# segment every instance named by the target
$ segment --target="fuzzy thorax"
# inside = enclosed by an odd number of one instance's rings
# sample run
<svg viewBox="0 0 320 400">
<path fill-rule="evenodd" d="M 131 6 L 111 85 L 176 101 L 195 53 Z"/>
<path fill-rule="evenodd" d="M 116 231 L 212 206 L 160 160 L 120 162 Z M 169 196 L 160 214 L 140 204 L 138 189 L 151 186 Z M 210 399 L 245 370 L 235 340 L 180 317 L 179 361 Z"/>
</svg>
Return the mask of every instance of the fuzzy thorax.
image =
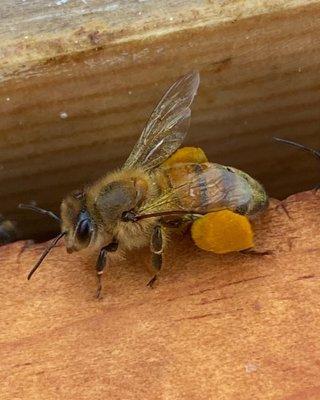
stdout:
<svg viewBox="0 0 320 400">
<path fill-rule="evenodd" d="M 78 192 L 70 194 L 64 201 L 62 205 L 62 213 L 63 221 L 62 228 L 67 231 L 66 243 L 68 248 L 74 251 L 87 247 L 94 249 L 98 249 L 107 245 L 112 241 L 118 241 L 120 250 L 126 250 L 143 246 L 148 243 L 153 227 L 155 223 L 155 219 L 150 219 L 133 223 L 121 221 L 122 213 L 133 210 L 137 212 L 142 205 L 151 200 L 158 194 L 158 187 L 154 180 L 146 172 L 141 169 L 135 169 L 133 170 L 121 170 L 108 174 L 83 190 L 80 196 Z M 79 226 L 79 221 L 81 214 L 83 219 L 86 218 L 90 220 L 91 232 L 90 242 L 84 245 L 78 240 Z"/>
</svg>

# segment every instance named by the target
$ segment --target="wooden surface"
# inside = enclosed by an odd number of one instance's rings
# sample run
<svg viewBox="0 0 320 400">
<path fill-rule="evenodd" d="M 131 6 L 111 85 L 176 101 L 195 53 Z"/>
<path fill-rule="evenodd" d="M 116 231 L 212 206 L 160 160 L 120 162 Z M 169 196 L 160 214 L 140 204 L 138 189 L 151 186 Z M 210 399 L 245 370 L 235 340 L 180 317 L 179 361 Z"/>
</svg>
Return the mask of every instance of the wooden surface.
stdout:
<svg viewBox="0 0 320 400">
<path fill-rule="evenodd" d="M 307 156 L 271 142 L 271 136 L 276 135 L 298 140 L 309 145 L 319 147 L 320 97 L 319 63 L 320 59 L 320 2 L 303 0 L 260 1 L 256 0 L 198 1 L 157 0 L 137 1 L 76 0 L 45 0 L 24 1 L 1 0 L 0 9 L 0 212 L 8 218 L 18 221 L 23 237 L 41 236 L 55 227 L 31 214 L 17 212 L 16 205 L 21 202 L 35 201 L 40 205 L 57 210 L 61 200 L 68 190 L 95 178 L 122 163 L 140 132 L 150 112 L 166 88 L 182 74 L 192 69 L 201 71 L 201 87 L 194 106 L 191 131 L 187 143 L 202 146 L 212 160 L 242 168 L 262 181 L 271 194 L 279 198 L 311 186 L 316 178 L 316 167 Z"/>
<path fill-rule="evenodd" d="M 319 288 L 320 223 L 319 206 L 320 193 L 306 192 L 288 198 L 285 204 L 289 217 L 281 207 L 275 208 L 275 202 L 266 215 L 255 223 L 257 248 L 271 250 L 273 254 L 264 256 L 238 254 L 221 256 L 211 255 L 195 248 L 187 237 L 173 239 L 165 257 L 165 266 L 157 287 L 152 290 L 145 286 L 149 276 L 145 269 L 149 263 L 149 254 L 147 250 L 128 255 L 128 260 L 110 267 L 105 280 L 105 298 L 101 301 L 94 299 L 95 283 L 93 260 L 82 253 L 67 256 L 63 247 L 54 250 L 39 273 L 28 283 L 26 274 L 43 249 L 44 245 L 31 246 L 18 256 L 23 246 L 22 242 L 0 248 L 0 256 L 2 276 L 0 282 L 1 309 L 0 328 L 0 399 L 153 399 L 282 400 L 316 400 L 320 399 Z"/>
</svg>

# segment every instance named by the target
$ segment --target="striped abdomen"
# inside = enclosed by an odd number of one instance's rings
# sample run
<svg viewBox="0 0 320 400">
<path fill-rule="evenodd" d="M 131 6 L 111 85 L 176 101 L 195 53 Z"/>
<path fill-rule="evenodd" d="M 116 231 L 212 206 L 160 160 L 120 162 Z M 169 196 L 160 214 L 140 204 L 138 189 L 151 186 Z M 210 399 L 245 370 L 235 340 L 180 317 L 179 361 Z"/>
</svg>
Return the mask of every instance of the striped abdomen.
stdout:
<svg viewBox="0 0 320 400">
<path fill-rule="evenodd" d="M 196 163 L 181 163 L 170 167 L 160 169 L 157 174 L 157 181 L 162 193 L 159 197 L 164 199 L 166 195 L 171 209 L 175 208 L 194 211 L 202 214 L 223 209 L 228 209 L 241 214 L 253 214 L 262 209 L 267 205 L 267 196 L 263 188 L 259 183 L 243 172 L 234 168 L 222 166 L 218 164 L 210 163 L 194 164 Z"/>
</svg>

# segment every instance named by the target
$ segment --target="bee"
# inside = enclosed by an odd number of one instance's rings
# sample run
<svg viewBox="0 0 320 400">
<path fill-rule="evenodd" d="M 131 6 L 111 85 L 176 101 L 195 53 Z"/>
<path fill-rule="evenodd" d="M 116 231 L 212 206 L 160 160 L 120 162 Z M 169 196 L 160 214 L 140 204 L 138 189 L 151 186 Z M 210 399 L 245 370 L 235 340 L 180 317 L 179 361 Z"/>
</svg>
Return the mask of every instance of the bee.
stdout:
<svg viewBox="0 0 320 400">
<path fill-rule="evenodd" d="M 192 157 L 188 160 L 171 163 L 166 162 L 179 148 L 186 136 L 191 119 L 191 105 L 197 92 L 200 80 L 198 72 L 190 72 L 174 83 L 162 98 L 152 113 L 140 137 L 122 168 L 107 174 L 95 182 L 67 195 L 61 205 L 61 219 L 50 212 L 33 206 L 21 206 L 53 216 L 61 222 L 61 232 L 45 251 L 29 274 L 29 280 L 51 249 L 64 237 L 67 251 L 71 253 L 90 248 L 99 252 L 96 264 L 98 283 L 97 297 L 101 295 L 101 278 L 107 263 L 107 255 L 119 253 L 149 245 L 155 274 L 148 284 L 152 286 L 162 265 L 162 256 L 169 237 L 170 229 L 220 210 L 228 210 L 241 215 L 253 215 L 267 206 L 268 198 L 264 189 L 257 181 L 238 169 L 208 162 L 197 162 L 197 157 Z"/>
<path fill-rule="evenodd" d="M 6 219 L 0 214 L 0 246 L 3 245 L 13 242 L 18 239 L 17 238 L 17 232 L 16 228 L 15 223 L 11 221 Z"/>
</svg>

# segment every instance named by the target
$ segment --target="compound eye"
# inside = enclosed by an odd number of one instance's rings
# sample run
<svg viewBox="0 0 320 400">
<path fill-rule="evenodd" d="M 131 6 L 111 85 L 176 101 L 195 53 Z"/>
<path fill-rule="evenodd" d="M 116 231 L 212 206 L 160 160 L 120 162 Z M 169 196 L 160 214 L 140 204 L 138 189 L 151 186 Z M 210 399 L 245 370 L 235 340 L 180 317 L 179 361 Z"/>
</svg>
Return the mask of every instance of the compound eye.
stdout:
<svg viewBox="0 0 320 400">
<path fill-rule="evenodd" d="M 88 220 L 84 220 L 79 223 L 77 231 L 77 235 L 80 240 L 84 240 L 89 236 L 90 232 L 90 224 Z"/>
<path fill-rule="evenodd" d="M 91 236 L 92 232 L 92 226 L 91 221 L 87 218 L 83 218 L 85 219 L 80 220 L 77 227 L 76 232 L 76 236 L 79 242 L 80 242 L 83 244 L 84 244 L 90 241 Z"/>
</svg>

